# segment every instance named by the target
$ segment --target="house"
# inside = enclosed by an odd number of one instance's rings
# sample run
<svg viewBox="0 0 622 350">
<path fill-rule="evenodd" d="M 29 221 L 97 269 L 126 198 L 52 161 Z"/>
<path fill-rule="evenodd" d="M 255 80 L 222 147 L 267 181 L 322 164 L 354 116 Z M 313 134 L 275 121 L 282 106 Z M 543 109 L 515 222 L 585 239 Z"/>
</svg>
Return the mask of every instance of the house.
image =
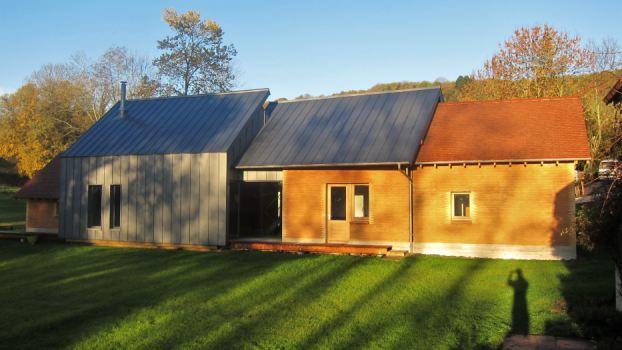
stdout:
<svg viewBox="0 0 622 350">
<path fill-rule="evenodd" d="M 61 162 L 60 158 L 63 153 L 63 151 L 56 156 L 30 180 L 20 188 L 21 189 L 12 196 L 16 199 L 26 199 L 26 232 L 50 234 L 58 234 L 59 224 L 59 206 L 60 184 L 60 166 Z"/>
<path fill-rule="evenodd" d="M 571 224 L 574 217 L 574 169 L 577 161 L 590 159 L 581 102 L 575 97 L 498 101 L 445 103 L 439 87 L 274 102 L 262 107 L 269 94 L 267 89 L 208 95 L 120 101 L 61 157 L 60 232 L 68 240 L 170 244 L 182 247 L 206 245 L 217 246 L 248 244 L 254 249 L 347 251 L 353 247 L 374 251 L 401 250 L 415 253 L 498 258 L 575 259 L 575 236 Z"/>
<path fill-rule="evenodd" d="M 265 123 L 263 105 L 269 94 L 268 88 L 238 92 L 174 97 L 128 100 L 124 97 L 114 106 L 61 156 L 60 206 L 61 210 L 59 236 L 68 240 L 133 242 L 166 244 L 222 246 L 227 244 L 228 183 L 239 173 L 232 167 Z"/>
<path fill-rule="evenodd" d="M 572 259 L 576 257 L 575 234 L 571 229 L 574 216 L 574 168 L 577 161 L 590 158 L 581 104 L 577 97 L 500 101 L 444 103 L 439 87 L 272 103 L 267 109 L 270 119 L 236 166 L 244 172 L 244 179 L 266 179 L 268 173 L 276 173 L 282 180 L 283 195 L 282 212 L 282 242 L 294 243 L 384 245 L 417 253 L 481 257 L 545 259 Z"/>
<path fill-rule="evenodd" d="M 613 103 L 615 105 L 622 103 L 622 76 L 611 89 L 608 93 L 603 99 L 606 105 L 607 104 Z"/>
</svg>

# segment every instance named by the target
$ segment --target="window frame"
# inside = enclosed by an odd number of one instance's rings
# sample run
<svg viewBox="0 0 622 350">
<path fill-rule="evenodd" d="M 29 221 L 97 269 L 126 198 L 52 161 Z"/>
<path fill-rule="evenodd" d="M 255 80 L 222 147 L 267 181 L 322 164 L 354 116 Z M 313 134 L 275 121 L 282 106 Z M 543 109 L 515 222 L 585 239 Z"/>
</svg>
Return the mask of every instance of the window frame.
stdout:
<svg viewBox="0 0 622 350">
<path fill-rule="evenodd" d="M 450 213 L 452 222 L 468 223 L 472 222 L 472 216 L 473 200 L 472 191 L 453 191 L 449 193 L 451 197 L 451 202 Z M 469 196 L 469 216 L 455 216 L 455 195 L 462 195 L 466 194 Z"/>
<path fill-rule="evenodd" d="M 369 183 L 353 183 L 349 184 L 351 188 L 350 190 L 351 192 L 351 218 L 350 223 L 368 224 L 369 223 L 372 211 L 371 208 L 371 187 Z M 368 217 L 355 217 L 355 186 L 366 186 L 368 190 Z"/>
<path fill-rule="evenodd" d="M 88 185 L 87 190 L 87 229 L 102 229 L 103 207 L 103 185 Z M 100 191 L 99 216 L 99 225 L 92 225 L 93 218 L 92 214 L 96 212 L 93 207 L 91 210 L 91 205 L 93 202 L 91 199 L 92 191 L 91 193 L 91 188 L 96 188 L 94 187 L 99 187 Z"/>
<path fill-rule="evenodd" d="M 122 223 L 121 217 L 122 213 L 122 184 L 110 184 L 109 211 L 109 229 L 114 230 L 120 230 Z M 116 204 L 113 200 L 112 191 L 114 186 L 118 186 L 119 190 L 118 211 L 119 226 L 115 226 L 113 212 L 116 208 Z"/>
</svg>

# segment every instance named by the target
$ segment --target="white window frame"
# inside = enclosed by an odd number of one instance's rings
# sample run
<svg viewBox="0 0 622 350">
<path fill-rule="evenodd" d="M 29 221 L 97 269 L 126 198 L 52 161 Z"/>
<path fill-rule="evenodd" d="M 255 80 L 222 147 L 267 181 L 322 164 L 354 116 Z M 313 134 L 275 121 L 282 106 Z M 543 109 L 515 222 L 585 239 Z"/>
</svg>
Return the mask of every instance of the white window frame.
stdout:
<svg viewBox="0 0 622 350">
<path fill-rule="evenodd" d="M 459 222 L 471 222 L 472 218 L 473 200 L 472 192 L 470 191 L 452 191 L 450 194 L 451 198 L 451 202 L 450 213 L 452 221 Z M 460 194 L 464 195 L 465 194 L 469 195 L 469 203 L 470 213 L 468 213 L 472 216 L 455 216 L 455 195 L 460 195 Z"/>
</svg>

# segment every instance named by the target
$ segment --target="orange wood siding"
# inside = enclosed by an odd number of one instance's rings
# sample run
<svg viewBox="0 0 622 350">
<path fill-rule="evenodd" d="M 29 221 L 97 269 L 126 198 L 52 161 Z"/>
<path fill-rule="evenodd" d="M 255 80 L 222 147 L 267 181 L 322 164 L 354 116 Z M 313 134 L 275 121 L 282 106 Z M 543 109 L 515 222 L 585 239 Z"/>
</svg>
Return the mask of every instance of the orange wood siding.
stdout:
<svg viewBox="0 0 622 350">
<path fill-rule="evenodd" d="M 311 240 L 326 240 L 326 192 L 327 184 L 348 183 L 358 183 L 369 184 L 370 192 L 370 214 L 369 223 L 350 223 L 350 241 L 379 242 L 409 242 L 409 180 L 395 168 L 389 169 L 313 169 L 283 170 L 283 235 L 284 239 Z"/>
<path fill-rule="evenodd" d="M 563 229 L 570 228 L 575 215 L 574 190 L 574 163 L 564 163 L 526 164 L 512 164 L 511 167 L 507 163 L 494 166 L 490 164 L 459 166 L 424 166 L 413 171 L 414 231 L 414 242 L 429 243 L 497 244 L 518 245 L 565 246 L 575 246 L 576 238 L 575 233 L 560 235 Z M 471 191 L 471 223 L 451 223 L 451 191 Z"/>
<path fill-rule="evenodd" d="M 58 229 L 59 218 L 55 214 L 55 208 L 57 204 L 57 201 L 40 201 L 29 199 L 27 201 L 27 209 L 26 228 L 35 228 Z"/>
</svg>

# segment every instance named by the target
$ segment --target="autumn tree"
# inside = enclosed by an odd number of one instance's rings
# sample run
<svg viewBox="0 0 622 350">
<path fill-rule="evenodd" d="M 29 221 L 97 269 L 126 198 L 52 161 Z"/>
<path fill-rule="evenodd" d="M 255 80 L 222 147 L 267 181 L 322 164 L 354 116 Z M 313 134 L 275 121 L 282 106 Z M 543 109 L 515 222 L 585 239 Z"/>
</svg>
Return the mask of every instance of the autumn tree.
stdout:
<svg viewBox="0 0 622 350">
<path fill-rule="evenodd" d="M 182 95 L 229 91 L 237 86 L 235 67 L 232 61 L 237 53 L 233 45 L 223 45 L 223 38 L 224 32 L 216 22 L 209 19 L 202 21 L 200 17 L 202 13 L 191 10 L 186 13 L 178 14 L 172 6 L 170 10 L 165 8 L 162 18 L 176 34 L 171 37 L 167 36 L 164 40 L 158 41 L 158 48 L 165 51 L 161 56 L 155 59 L 153 63 L 165 79 L 165 85 L 168 94 Z"/>
<path fill-rule="evenodd" d="M 510 39 L 499 45 L 499 51 L 489 60 L 485 62 L 483 67 L 472 74 L 473 81 L 464 87 L 461 94 L 461 100 L 486 100 L 564 96 L 574 93 L 573 86 L 578 76 L 589 72 L 594 62 L 594 53 L 588 49 L 580 47 L 581 37 L 570 37 L 567 33 L 558 31 L 546 24 L 542 26 L 535 26 L 531 28 L 522 27 L 516 30 Z"/>
<path fill-rule="evenodd" d="M 0 100 L 0 137 L 3 141 L 0 145 L 0 157 L 15 161 L 20 174 L 32 177 L 59 152 L 64 150 L 82 134 L 84 130 L 75 126 L 81 124 L 76 120 L 81 119 L 82 115 L 78 105 L 74 87 L 66 80 L 59 80 L 57 84 L 40 88 L 33 83 L 28 83 L 20 88 L 15 93 L 4 95 Z"/>
<path fill-rule="evenodd" d="M 588 128 L 588 136 L 592 153 L 596 160 L 617 155 L 611 153 L 619 143 L 622 137 L 618 115 L 613 105 L 605 105 L 603 98 L 619 78 L 622 73 L 622 46 L 614 39 L 610 37 L 598 42 L 592 40 L 588 42 L 587 47 L 595 55 L 594 63 L 590 73 L 578 80 L 577 89 L 582 99 L 585 117 Z"/>
</svg>

